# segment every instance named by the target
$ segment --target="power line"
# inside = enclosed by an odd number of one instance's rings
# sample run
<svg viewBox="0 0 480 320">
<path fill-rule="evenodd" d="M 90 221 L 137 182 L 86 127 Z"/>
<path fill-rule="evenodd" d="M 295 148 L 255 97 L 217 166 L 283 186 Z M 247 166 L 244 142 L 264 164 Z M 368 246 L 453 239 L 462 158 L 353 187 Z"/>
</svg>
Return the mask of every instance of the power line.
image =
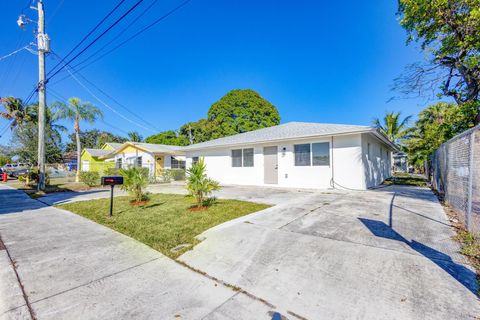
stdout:
<svg viewBox="0 0 480 320">
<path fill-rule="evenodd" d="M 76 69 L 80 64 L 84 63 L 85 60 L 73 66 L 75 69 L 74 73 L 78 72 L 89 66 L 109 54 L 121 47 L 141 34 L 154 26 L 183 7 L 188 4 L 192 0 L 185 0 L 180 4 L 149 24 L 145 26 L 134 34 L 108 51 L 86 65 L 79 68 L 81 69 Z M 70 75 L 68 75 L 63 78 L 55 82 L 54 85 L 70 77 Z"/>
<path fill-rule="evenodd" d="M 158 0 L 154 0 L 154 1 L 150 3 L 150 5 L 146 8 L 133 20 L 122 30 L 112 39 L 94 53 L 76 65 L 75 68 L 80 65 L 86 62 L 96 55 L 109 45 L 116 40 L 121 36 L 124 35 L 127 30 L 134 24 L 146 13 L 158 2 Z"/>
<path fill-rule="evenodd" d="M 69 56 L 94 32 L 102 25 L 104 21 L 110 17 L 118 8 L 125 0 L 121 0 L 102 20 L 98 22 L 96 26 L 85 35 L 82 40 L 69 51 L 66 56 L 51 69 L 47 74 L 47 75 L 52 72 Z"/>
<path fill-rule="evenodd" d="M 55 91 L 50 88 L 49 90 L 53 96 L 55 96 L 59 101 L 64 103 L 68 103 L 68 99 L 62 96 L 62 95 Z M 103 119 L 97 119 L 101 122 L 107 126 L 112 128 L 127 135 L 128 135 L 128 132 L 113 125 L 107 122 Z"/>
<path fill-rule="evenodd" d="M 12 52 L 4 56 L 0 57 L 0 61 L 5 59 L 13 55 L 14 55 L 19 52 L 26 49 L 27 48 L 31 46 L 31 44 L 29 44 Z"/>
<path fill-rule="evenodd" d="M 77 73 L 77 75 L 87 82 L 98 91 L 111 100 L 130 114 L 146 124 L 157 131 L 160 131 L 156 126 L 150 123 L 133 112 L 128 108 L 125 106 L 101 89 L 91 81 L 89 80 L 84 76 L 80 73 Z M 66 71 L 70 72 L 74 69 L 68 65 Z M 52 51 L 52 54 L 59 59 L 61 58 L 56 53 Z"/>
<path fill-rule="evenodd" d="M 96 95 L 72 73 L 71 74 L 70 68 L 72 67 L 66 66 L 66 69 L 70 74 L 75 81 L 82 87 L 92 96 L 99 102 L 116 114 L 125 120 L 139 127 L 154 133 L 158 132 L 152 129 L 142 125 L 125 116 L 112 107 L 101 99 Z"/>
<path fill-rule="evenodd" d="M 139 0 L 126 12 L 109 27 L 98 36 L 92 41 L 83 49 L 61 67 L 52 75 L 46 79 L 46 83 L 47 82 L 64 68 L 68 65 L 89 48 L 114 27 L 137 7 L 140 3 L 144 1 L 145 0 Z"/>
</svg>

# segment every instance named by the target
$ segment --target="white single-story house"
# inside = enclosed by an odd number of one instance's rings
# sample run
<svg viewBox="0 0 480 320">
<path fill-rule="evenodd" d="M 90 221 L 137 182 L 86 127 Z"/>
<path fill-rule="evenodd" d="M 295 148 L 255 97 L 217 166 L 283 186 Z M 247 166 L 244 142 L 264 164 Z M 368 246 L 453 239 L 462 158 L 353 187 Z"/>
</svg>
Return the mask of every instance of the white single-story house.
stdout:
<svg viewBox="0 0 480 320">
<path fill-rule="evenodd" d="M 131 166 L 145 167 L 149 169 L 150 176 L 155 177 L 159 177 L 163 174 L 164 170 L 171 169 L 185 169 L 185 156 L 181 146 L 174 146 L 168 145 L 133 142 L 126 142 L 115 150 L 102 158 L 106 161 L 113 159 L 116 168 L 125 168 Z"/>
<path fill-rule="evenodd" d="M 196 144 L 181 148 L 186 155 L 186 163 L 187 167 L 200 158 L 204 158 L 208 176 L 224 184 L 291 187 L 302 188 L 342 188 L 363 190 L 377 186 L 391 176 L 391 154 L 398 149 L 388 138 L 376 129 L 368 126 L 291 122 L 279 125 Z"/>
</svg>

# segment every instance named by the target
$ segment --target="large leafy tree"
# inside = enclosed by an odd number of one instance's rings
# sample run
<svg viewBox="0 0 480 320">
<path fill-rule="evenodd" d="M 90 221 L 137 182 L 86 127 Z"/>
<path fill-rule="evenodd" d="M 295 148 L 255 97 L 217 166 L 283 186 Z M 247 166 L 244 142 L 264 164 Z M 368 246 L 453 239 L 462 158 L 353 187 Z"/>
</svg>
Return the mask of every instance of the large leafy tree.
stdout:
<svg viewBox="0 0 480 320">
<path fill-rule="evenodd" d="M 407 43 L 416 42 L 420 43 L 421 47 L 429 56 L 429 60 L 425 63 L 419 63 L 409 66 L 405 75 L 396 80 L 396 88 L 404 93 L 422 95 L 428 92 L 433 92 L 439 95 L 453 98 L 458 104 L 475 103 L 477 108 L 476 117 L 476 123 L 480 122 L 479 104 L 480 83 L 480 0 L 399 0 L 399 9 L 400 23 L 407 32 Z"/>
<path fill-rule="evenodd" d="M 256 91 L 248 89 L 244 90 L 236 89 L 229 92 L 218 101 L 211 106 L 208 112 L 208 120 L 213 122 L 217 130 L 212 133 L 212 138 L 217 138 L 250 131 L 280 124 L 280 118 L 279 113 L 275 106 L 259 95 Z"/>
<path fill-rule="evenodd" d="M 171 130 L 167 131 L 161 132 L 160 133 L 147 137 L 144 141 L 147 143 L 170 145 L 183 146 L 188 145 L 188 139 L 184 136 L 179 134 L 175 131 Z"/>
<path fill-rule="evenodd" d="M 132 142 L 140 142 L 144 139 L 143 138 L 139 133 L 135 131 L 130 131 L 132 132 L 128 132 L 128 140 Z"/>
<path fill-rule="evenodd" d="M 11 96 L 7 97 L 0 98 L 0 104 L 4 106 L 4 110 L 0 112 L 0 117 L 5 119 L 11 121 L 10 126 L 12 128 L 24 121 L 30 120 L 29 116 L 20 99 Z"/>
<path fill-rule="evenodd" d="M 33 164 L 37 163 L 38 149 L 38 104 L 33 104 L 25 107 L 25 113 L 29 120 L 21 122 L 13 129 L 11 155 L 16 155 L 23 161 Z M 47 163 L 57 163 L 62 161 L 62 155 L 61 134 L 67 131 L 65 127 L 57 123 L 56 118 L 51 110 L 51 108 L 47 106 L 46 110 L 45 143 L 45 153 Z"/>
<path fill-rule="evenodd" d="M 88 102 L 82 102 L 79 98 L 73 97 L 68 100 L 68 104 L 57 102 L 55 105 L 57 118 L 61 119 L 65 119 L 73 121 L 74 125 L 74 129 L 76 141 L 77 151 L 77 163 L 80 164 L 81 152 L 80 129 L 80 121 L 86 121 L 92 123 L 98 119 L 104 117 L 100 109 Z M 76 175 L 76 181 L 79 182 L 80 171 L 80 167 L 78 164 Z"/>
<path fill-rule="evenodd" d="M 382 121 L 378 118 L 374 118 L 373 125 L 389 138 L 392 141 L 400 145 L 403 140 L 408 137 L 408 135 L 411 130 L 408 126 L 409 121 L 410 121 L 412 116 L 408 116 L 402 119 L 401 118 L 401 112 L 386 112 L 386 113 Z"/>
<path fill-rule="evenodd" d="M 190 122 L 184 125 L 180 129 L 180 134 L 187 139 L 187 142 L 191 144 L 198 143 L 210 140 L 216 137 L 220 137 L 221 135 L 219 131 L 219 128 L 216 122 L 206 119 L 201 119 L 194 122 Z"/>
<path fill-rule="evenodd" d="M 406 146 L 410 162 L 420 167 L 428 158 L 440 145 L 458 134 L 474 125 L 474 116 L 476 113 L 476 105 L 467 103 L 460 105 L 440 102 L 428 107 L 419 113 L 418 119 L 415 123 L 411 136 L 406 142 Z"/>
<path fill-rule="evenodd" d="M 80 136 L 81 146 L 84 148 L 101 148 L 105 143 L 109 142 L 122 143 L 128 140 L 121 136 L 113 134 L 109 132 L 105 131 L 101 131 L 97 129 L 90 130 L 80 131 Z M 69 142 L 66 144 L 65 151 L 68 152 L 76 151 L 76 133 L 69 134 Z"/>
</svg>

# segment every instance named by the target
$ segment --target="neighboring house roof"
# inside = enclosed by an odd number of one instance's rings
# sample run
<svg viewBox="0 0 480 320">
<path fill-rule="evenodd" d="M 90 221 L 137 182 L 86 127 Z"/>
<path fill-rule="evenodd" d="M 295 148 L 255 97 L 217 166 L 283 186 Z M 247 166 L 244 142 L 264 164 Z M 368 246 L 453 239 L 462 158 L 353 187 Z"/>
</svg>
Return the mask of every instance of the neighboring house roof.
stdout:
<svg viewBox="0 0 480 320">
<path fill-rule="evenodd" d="M 108 145 L 114 149 L 118 149 L 119 148 L 124 144 L 120 143 L 106 142 L 104 146 L 102 148 L 104 149 L 106 144 L 107 145 Z"/>
<path fill-rule="evenodd" d="M 88 152 L 91 156 L 96 157 L 101 157 L 105 156 L 113 151 L 110 150 L 98 149 L 85 148 L 84 151 L 84 152 Z"/>
<path fill-rule="evenodd" d="M 239 145 L 260 143 L 281 140 L 289 140 L 320 136 L 326 136 L 346 134 L 357 133 L 371 132 L 386 143 L 390 145 L 393 149 L 397 149 L 395 145 L 373 127 L 354 125 L 330 124 L 299 122 L 291 122 L 283 124 L 256 130 L 217 139 L 195 144 L 182 148 L 184 151 Z"/>
<path fill-rule="evenodd" d="M 143 151 L 149 152 L 155 154 L 183 154 L 182 150 L 185 147 L 179 146 L 165 145 L 159 144 L 155 144 L 135 142 L 126 142 L 119 147 L 114 150 L 116 151 L 110 151 L 115 154 L 117 153 L 121 153 L 121 151 L 129 146 L 136 148 Z"/>
</svg>

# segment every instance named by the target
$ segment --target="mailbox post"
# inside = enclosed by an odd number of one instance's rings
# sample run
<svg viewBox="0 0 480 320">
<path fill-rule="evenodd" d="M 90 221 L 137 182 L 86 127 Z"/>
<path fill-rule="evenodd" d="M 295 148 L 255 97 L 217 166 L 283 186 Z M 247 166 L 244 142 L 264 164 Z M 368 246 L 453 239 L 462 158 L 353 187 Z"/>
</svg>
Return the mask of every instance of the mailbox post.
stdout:
<svg viewBox="0 0 480 320">
<path fill-rule="evenodd" d="M 110 209 L 109 216 L 112 217 L 113 215 L 113 200 L 114 186 L 117 185 L 123 185 L 123 176 L 105 176 L 101 177 L 101 184 L 104 186 L 110 185 L 111 186 L 111 190 Z"/>
</svg>

